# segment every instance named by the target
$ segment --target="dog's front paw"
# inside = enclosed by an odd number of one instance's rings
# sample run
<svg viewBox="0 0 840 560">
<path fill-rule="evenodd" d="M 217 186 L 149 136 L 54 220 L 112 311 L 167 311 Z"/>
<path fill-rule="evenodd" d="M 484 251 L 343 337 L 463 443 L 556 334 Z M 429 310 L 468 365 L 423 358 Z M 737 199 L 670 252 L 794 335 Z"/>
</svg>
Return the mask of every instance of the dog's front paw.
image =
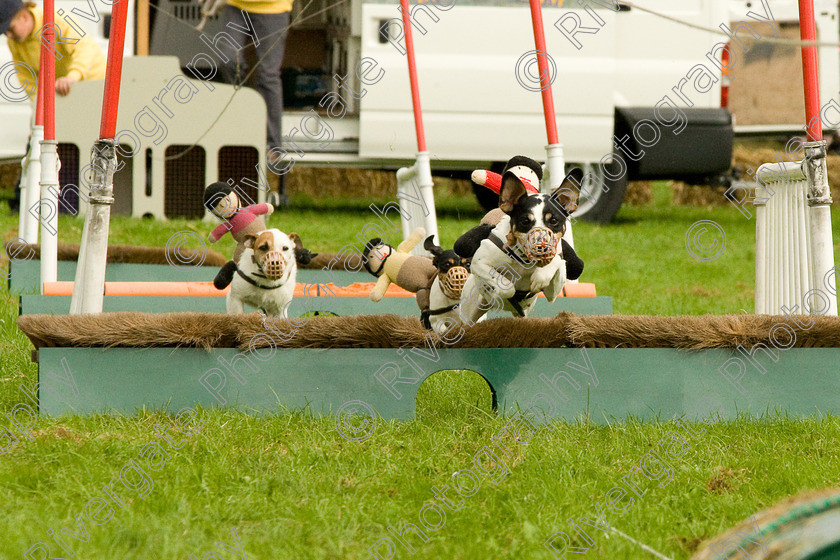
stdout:
<svg viewBox="0 0 840 560">
<path fill-rule="evenodd" d="M 506 288 L 502 288 L 497 286 L 495 290 L 499 297 L 503 299 L 510 299 L 514 297 L 516 293 L 515 287 Z"/>
<path fill-rule="evenodd" d="M 228 261 L 219 271 L 213 281 L 214 287 L 218 290 L 222 290 L 231 284 L 237 268 L 235 261 Z"/>
<path fill-rule="evenodd" d="M 530 292 L 535 294 L 541 292 L 551 281 L 556 271 L 553 267 L 545 267 L 539 268 L 531 275 L 530 284 Z"/>
</svg>

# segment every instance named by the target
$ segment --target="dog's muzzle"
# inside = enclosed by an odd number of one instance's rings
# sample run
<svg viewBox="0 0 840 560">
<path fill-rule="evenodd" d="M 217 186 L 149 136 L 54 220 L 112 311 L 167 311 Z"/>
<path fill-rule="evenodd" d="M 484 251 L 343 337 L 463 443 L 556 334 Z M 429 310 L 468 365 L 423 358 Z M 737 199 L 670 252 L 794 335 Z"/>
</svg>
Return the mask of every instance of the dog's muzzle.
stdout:
<svg viewBox="0 0 840 560">
<path fill-rule="evenodd" d="M 544 227 L 537 227 L 529 231 L 527 235 L 524 248 L 528 259 L 537 261 L 538 266 L 545 266 L 557 255 L 557 249 L 560 239 L 560 235 L 555 233 L 549 229 Z"/>
<path fill-rule="evenodd" d="M 453 266 L 447 273 L 439 275 L 441 289 L 444 295 L 450 299 L 456 300 L 460 299 L 463 288 L 470 274 L 464 266 Z"/>
<path fill-rule="evenodd" d="M 281 251 L 268 251 L 265 255 L 260 265 L 263 273 L 268 279 L 276 280 L 283 276 L 285 265 L 285 260 Z"/>
</svg>

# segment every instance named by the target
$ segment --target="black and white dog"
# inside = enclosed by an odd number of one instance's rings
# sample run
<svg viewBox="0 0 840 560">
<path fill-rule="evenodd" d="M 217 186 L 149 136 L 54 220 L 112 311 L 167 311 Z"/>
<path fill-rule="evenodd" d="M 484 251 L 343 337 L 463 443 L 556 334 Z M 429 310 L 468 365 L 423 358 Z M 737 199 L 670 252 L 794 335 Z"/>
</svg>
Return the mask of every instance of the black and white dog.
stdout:
<svg viewBox="0 0 840 560">
<path fill-rule="evenodd" d="M 535 161 L 521 155 L 509 160 L 502 176 L 499 209 L 503 212 L 497 224 L 482 224 L 464 234 L 455 244 L 455 250 L 463 257 L 471 257 L 470 276 L 463 289 L 458 313 L 460 321 L 472 324 L 478 320 L 501 300 L 503 309 L 519 317 L 527 317 L 541 291 L 550 303 L 560 294 L 566 279 L 577 279 L 583 271 L 583 262 L 568 243 L 562 239 L 568 218 L 577 206 L 577 194 L 582 178 L 581 169 L 573 169 L 552 194 L 531 194 L 525 186 L 538 189 L 542 175 L 541 166 Z"/>
<path fill-rule="evenodd" d="M 250 234 L 244 242 L 245 247 L 240 256 L 226 301 L 227 312 L 231 314 L 244 313 L 244 303 L 263 310 L 268 314 L 288 318 L 288 306 L 294 295 L 297 267 L 295 256 L 295 244 L 289 236 L 277 229 L 268 229 L 258 234 Z"/>
<path fill-rule="evenodd" d="M 424 248 L 433 255 L 432 261 L 437 271 L 430 286 L 424 289 L 429 290 L 427 307 L 421 310 L 421 321 L 426 328 L 438 332 L 445 331 L 450 323 L 443 320 L 448 317 L 456 318 L 457 310 L 465 283 L 469 276 L 469 259 L 463 258 L 453 250 L 445 250 L 434 243 L 434 236 L 430 236 L 425 239 Z"/>
</svg>

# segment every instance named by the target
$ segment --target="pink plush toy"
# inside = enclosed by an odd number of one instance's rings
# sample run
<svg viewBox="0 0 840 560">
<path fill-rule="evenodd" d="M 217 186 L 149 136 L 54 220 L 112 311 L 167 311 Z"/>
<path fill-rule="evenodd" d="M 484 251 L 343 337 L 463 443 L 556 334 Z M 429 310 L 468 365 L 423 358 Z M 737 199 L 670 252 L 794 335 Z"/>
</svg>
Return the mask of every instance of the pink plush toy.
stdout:
<svg viewBox="0 0 840 560">
<path fill-rule="evenodd" d="M 212 243 L 219 241 L 228 231 L 237 242 L 233 257 L 233 262 L 238 262 L 239 257 L 245 248 L 244 243 L 250 234 L 257 235 L 266 229 L 266 225 L 260 215 L 270 215 L 275 210 L 271 204 L 264 203 L 242 207 L 239 197 L 229 184 L 217 181 L 206 188 L 204 194 L 204 206 L 212 213 L 224 222 L 211 231 L 209 238 Z"/>
</svg>

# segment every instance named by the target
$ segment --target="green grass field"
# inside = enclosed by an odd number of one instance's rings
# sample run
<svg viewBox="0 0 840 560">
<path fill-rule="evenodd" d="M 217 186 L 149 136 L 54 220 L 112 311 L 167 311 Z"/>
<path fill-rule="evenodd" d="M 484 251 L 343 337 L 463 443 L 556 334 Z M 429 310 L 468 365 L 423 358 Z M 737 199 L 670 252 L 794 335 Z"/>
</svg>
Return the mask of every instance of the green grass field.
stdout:
<svg viewBox="0 0 840 560">
<path fill-rule="evenodd" d="M 481 477 L 473 495 L 460 499 L 450 488 L 445 521 L 429 507 L 437 489 L 452 484 L 453 474 L 473 467 L 473 459 L 507 424 L 492 413 L 489 389 L 474 372 L 441 372 L 428 379 L 419 390 L 417 420 L 402 422 L 378 420 L 373 436 L 361 443 L 347 441 L 338 432 L 333 418 L 311 418 L 299 410 L 258 418 L 229 411 L 201 409 L 199 423 L 188 436 L 175 433 L 174 417 L 146 411 L 130 418 L 113 416 L 42 418 L 0 461 L 0 558 L 45 558 L 43 551 L 24 555 L 36 542 L 48 543 L 53 557 L 98 559 L 199 558 L 303 559 L 376 558 L 367 549 L 406 523 L 418 525 L 421 509 L 429 523 L 441 525 L 426 541 L 408 535 L 417 557 L 450 559 L 517 558 L 551 559 L 543 543 L 558 530 L 585 546 L 567 519 L 596 518 L 599 507 L 611 526 L 674 559 L 689 558 L 703 541 L 791 494 L 840 484 L 840 421 L 835 417 L 799 420 L 779 417 L 707 425 L 681 459 L 668 462 L 668 474 L 643 486 L 644 492 L 622 516 L 603 509 L 605 496 L 675 424 L 629 421 L 607 425 L 557 423 L 514 440 L 509 434 L 500 440 L 510 452 L 494 465 L 482 463 L 492 473 Z M 755 225 L 732 208 L 703 209 L 672 206 L 666 186 L 655 185 L 653 204 L 624 208 L 609 226 L 575 225 L 575 242 L 587 267 L 582 280 L 597 283 L 599 294 L 613 296 L 615 313 L 663 315 L 752 312 Z M 387 200 L 312 201 L 297 196 L 291 208 L 273 214 L 268 226 L 300 233 L 308 248 L 332 252 L 355 240 L 356 233 L 375 216 L 364 207 Z M 18 386 L 35 387 L 36 367 L 30 361 L 32 346 L 16 328 L 17 300 L 4 287 L 0 297 L 0 400 L 4 414 L 28 399 Z M 205 235 L 215 224 L 181 221 L 162 222 L 113 218 L 110 242 L 163 246 L 171 235 L 186 228 Z M 447 247 L 482 215 L 470 198 L 439 201 L 440 238 Z M 716 260 L 696 261 L 686 249 L 686 231 L 700 220 L 713 220 L 726 234 L 726 247 Z M 585 526 L 593 542 L 591 551 L 571 558 L 645 559 L 654 556 L 615 534 Z M 161 438 L 154 426 L 173 442 L 161 445 L 154 472 L 132 470 Z M 79 243 L 82 220 L 61 218 L 60 241 Z M 0 202 L 0 226 L 8 239 L 16 236 L 17 218 Z M 130 490 L 117 482 L 111 498 L 104 488 L 122 473 L 136 485 Z M 402 545 L 397 544 L 394 558 L 413 557 Z M 229 253 L 232 247 L 229 236 L 214 249 Z M 10 419 L 0 416 L 0 427 L 10 427 Z M 710 248 L 713 234 L 699 238 Z"/>
</svg>

